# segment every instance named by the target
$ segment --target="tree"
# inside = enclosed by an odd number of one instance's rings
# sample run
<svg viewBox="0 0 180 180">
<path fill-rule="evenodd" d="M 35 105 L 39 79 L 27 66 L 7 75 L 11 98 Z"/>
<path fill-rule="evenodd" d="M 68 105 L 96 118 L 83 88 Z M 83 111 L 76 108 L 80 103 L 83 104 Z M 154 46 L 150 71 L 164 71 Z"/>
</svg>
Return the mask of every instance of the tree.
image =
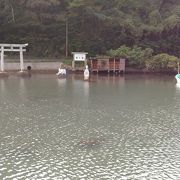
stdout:
<svg viewBox="0 0 180 180">
<path fill-rule="evenodd" d="M 149 48 L 147 48 L 143 50 L 141 47 L 135 46 L 132 48 L 128 47 L 124 45 L 119 48 L 115 50 L 112 50 L 112 49 L 107 52 L 107 55 L 110 55 L 112 57 L 121 57 L 125 58 L 129 60 L 129 65 L 132 66 L 138 67 L 141 68 L 145 67 L 145 65 L 146 61 L 150 60 L 152 58 L 153 50 Z"/>
<path fill-rule="evenodd" d="M 131 48 L 135 46 L 140 47 L 143 49 L 150 48 L 154 50 L 154 54 L 163 53 L 167 53 L 176 56 L 180 54 L 180 15 L 179 10 L 180 4 L 180 0 L 48 0 L 0 0 L 0 21 L 1 25 L 0 34 L 0 40 L 6 42 L 29 42 L 30 53 L 40 56 L 50 56 L 65 54 L 67 57 L 69 52 L 78 50 L 83 51 L 88 51 L 90 55 L 103 54 L 110 49 L 117 49 L 123 44 Z"/>
</svg>

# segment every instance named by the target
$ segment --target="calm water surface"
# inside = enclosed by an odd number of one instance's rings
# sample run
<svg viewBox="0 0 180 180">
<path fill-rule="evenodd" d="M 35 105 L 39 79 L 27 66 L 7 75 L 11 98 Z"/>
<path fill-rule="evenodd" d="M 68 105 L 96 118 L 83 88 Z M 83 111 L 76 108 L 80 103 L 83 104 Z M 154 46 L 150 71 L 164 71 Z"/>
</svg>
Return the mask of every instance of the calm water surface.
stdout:
<svg viewBox="0 0 180 180">
<path fill-rule="evenodd" d="M 0 79 L 0 179 L 4 180 L 7 179 L 38 179 L 42 180 L 65 179 L 120 179 L 124 180 L 131 179 L 143 180 L 164 179 L 180 179 L 180 88 L 176 87 L 174 76 L 158 77 L 137 76 L 111 77 L 96 76 L 92 77 L 90 82 L 84 82 L 81 76 L 71 76 L 66 79 L 58 79 L 53 75 L 35 75 L 30 78 L 9 77 L 8 79 Z"/>
</svg>

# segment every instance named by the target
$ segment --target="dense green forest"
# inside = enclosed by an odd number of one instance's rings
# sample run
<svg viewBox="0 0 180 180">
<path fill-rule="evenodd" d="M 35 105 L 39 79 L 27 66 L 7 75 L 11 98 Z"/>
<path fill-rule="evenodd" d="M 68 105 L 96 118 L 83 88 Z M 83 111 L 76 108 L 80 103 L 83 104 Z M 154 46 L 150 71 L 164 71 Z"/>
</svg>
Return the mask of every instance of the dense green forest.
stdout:
<svg viewBox="0 0 180 180">
<path fill-rule="evenodd" d="M 124 45 L 130 48 L 134 47 L 135 45 L 144 49 L 149 48 L 153 49 L 153 54 L 166 53 L 170 55 L 180 56 L 180 0 L 0 0 L 0 43 L 29 43 L 28 54 L 33 56 L 50 57 L 58 57 L 68 55 L 72 51 L 85 51 L 89 52 L 90 56 L 106 54 L 111 49 L 117 49 L 123 45 Z M 68 47 L 68 52 L 66 52 L 66 47 Z"/>
</svg>

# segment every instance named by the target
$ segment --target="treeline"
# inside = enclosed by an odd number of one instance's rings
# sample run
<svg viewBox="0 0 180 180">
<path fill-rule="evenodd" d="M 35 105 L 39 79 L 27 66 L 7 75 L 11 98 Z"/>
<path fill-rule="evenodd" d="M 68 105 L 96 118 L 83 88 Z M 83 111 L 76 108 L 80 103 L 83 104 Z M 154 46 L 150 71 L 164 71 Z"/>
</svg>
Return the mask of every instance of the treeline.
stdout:
<svg viewBox="0 0 180 180">
<path fill-rule="evenodd" d="M 163 72 L 172 71 L 170 72 L 176 71 L 177 73 L 179 60 L 176 56 L 170 55 L 166 53 L 162 53 L 154 55 L 153 49 L 149 48 L 142 49 L 141 47 L 135 46 L 131 48 L 123 45 L 117 49 L 113 50 L 112 49 L 108 51 L 107 52 L 108 55 L 112 57 L 122 57 L 126 59 L 128 63 L 129 64 L 126 63 L 127 66 L 136 68 L 141 69 L 145 69 L 150 71 Z"/>
<path fill-rule="evenodd" d="M 85 51 L 89 52 L 90 56 L 106 54 L 110 49 L 117 49 L 123 45 L 130 48 L 135 46 L 140 47 L 143 49 L 150 48 L 153 50 L 153 55 L 161 53 L 166 53 L 170 55 L 179 56 L 180 54 L 180 0 L 47 0 L 0 0 L 0 43 L 29 43 L 28 54 L 33 56 L 50 57 L 58 57 L 68 55 L 72 51 Z M 66 47 L 68 47 L 68 51 L 66 53 Z"/>
</svg>

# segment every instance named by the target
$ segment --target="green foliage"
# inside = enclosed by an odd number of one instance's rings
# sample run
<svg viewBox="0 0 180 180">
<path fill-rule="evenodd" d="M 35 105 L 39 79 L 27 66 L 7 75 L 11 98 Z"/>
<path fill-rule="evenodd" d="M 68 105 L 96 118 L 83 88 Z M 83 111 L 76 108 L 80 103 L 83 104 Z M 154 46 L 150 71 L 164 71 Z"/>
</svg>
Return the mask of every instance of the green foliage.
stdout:
<svg viewBox="0 0 180 180">
<path fill-rule="evenodd" d="M 128 47 L 124 45 L 119 48 L 115 50 L 112 50 L 112 49 L 107 52 L 107 54 L 111 56 L 112 57 L 123 57 L 129 60 L 129 65 L 139 67 L 141 68 L 145 66 L 145 62 L 151 59 L 152 58 L 153 50 L 149 48 L 144 49 L 144 50 L 140 47 L 135 46 L 132 48 Z"/>
<path fill-rule="evenodd" d="M 135 46 L 131 48 L 124 45 L 119 48 L 115 50 L 110 49 L 112 50 L 107 51 L 107 54 L 112 57 L 121 57 L 125 58 L 129 60 L 129 65 L 135 67 L 143 68 L 145 67 L 150 70 L 156 70 L 160 71 L 165 70 L 174 70 L 177 68 L 178 58 L 174 56 L 164 53 L 153 56 L 153 50 L 150 48 L 143 49 L 140 47 Z"/>
<path fill-rule="evenodd" d="M 64 65 L 66 65 L 71 66 L 72 64 L 72 58 L 64 58 L 64 60 L 62 61 Z"/>
<path fill-rule="evenodd" d="M 149 15 L 149 21 L 150 25 L 156 26 L 160 24 L 162 21 L 161 15 L 159 11 L 157 10 L 152 11 Z"/>
<path fill-rule="evenodd" d="M 177 57 L 173 56 L 163 53 L 164 54 L 159 54 L 154 56 L 151 60 L 146 62 L 146 66 L 148 69 L 155 70 L 169 70 L 167 69 L 175 70 L 177 68 L 177 64 L 179 60 L 178 59 Z"/>
<path fill-rule="evenodd" d="M 173 15 L 169 17 L 164 20 L 164 27 L 166 30 L 170 30 L 176 28 L 176 26 L 179 30 L 180 24 L 180 17 L 176 15 Z"/>
<path fill-rule="evenodd" d="M 131 65 L 144 66 L 144 56 L 142 52 L 147 48 L 153 49 L 155 54 L 162 53 L 167 53 L 172 55 L 179 56 L 180 52 L 180 1 L 178 0 L 48 0 L 0 0 L 0 22 L 1 26 L 0 31 L 0 41 L 3 43 L 29 43 L 28 55 L 39 56 L 45 56 L 49 57 L 56 56 L 63 56 L 65 53 L 65 35 L 67 18 L 69 25 L 68 31 L 69 39 L 69 52 L 74 51 L 88 51 L 89 55 L 103 54 L 110 49 L 116 49 L 123 45 L 127 46 L 122 48 L 122 55 L 126 55 L 127 51 L 132 53 L 128 55 Z M 131 47 L 130 51 L 127 47 Z"/>
<path fill-rule="evenodd" d="M 128 47 L 124 45 L 119 48 L 115 50 L 112 49 L 107 52 L 107 54 L 111 56 L 112 57 L 118 57 L 129 58 L 129 53 L 130 55 L 131 48 Z"/>
</svg>

